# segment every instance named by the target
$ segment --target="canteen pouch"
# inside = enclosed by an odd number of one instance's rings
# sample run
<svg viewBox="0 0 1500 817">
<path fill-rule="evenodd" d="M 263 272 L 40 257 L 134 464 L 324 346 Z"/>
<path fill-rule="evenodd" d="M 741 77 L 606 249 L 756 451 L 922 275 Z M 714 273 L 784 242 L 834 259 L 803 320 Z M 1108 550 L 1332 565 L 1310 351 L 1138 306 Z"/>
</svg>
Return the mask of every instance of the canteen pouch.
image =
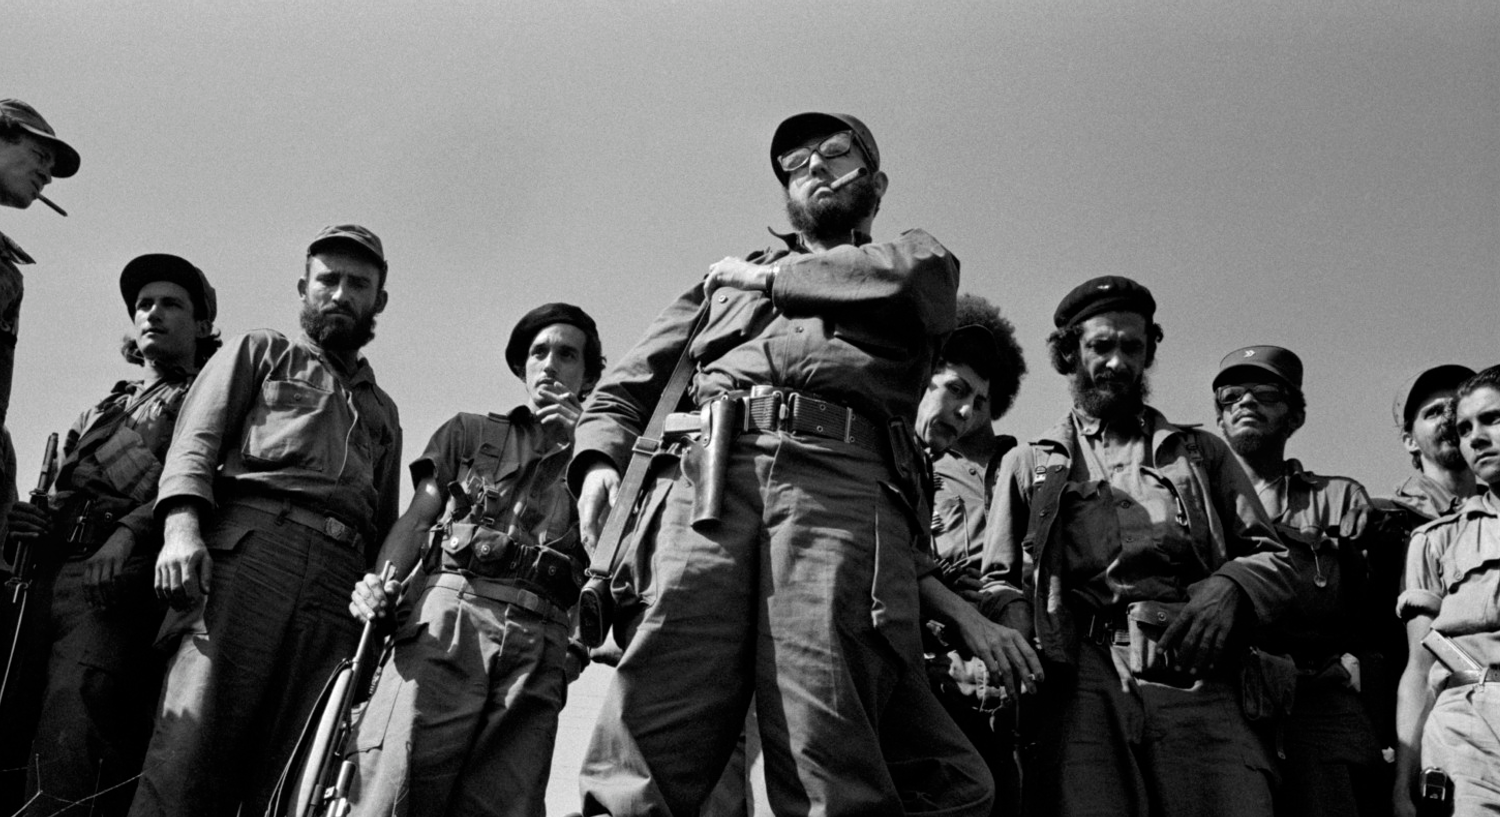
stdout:
<svg viewBox="0 0 1500 817">
<path fill-rule="evenodd" d="M 1262 722 L 1283 717 L 1289 714 L 1294 704 L 1298 674 L 1296 665 L 1289 656 L 1271 653 L 1250 646 L 1246 651 L 1241 664 L 1240 688 L 1242 711 L 1251 722 Z"/>
</svg>

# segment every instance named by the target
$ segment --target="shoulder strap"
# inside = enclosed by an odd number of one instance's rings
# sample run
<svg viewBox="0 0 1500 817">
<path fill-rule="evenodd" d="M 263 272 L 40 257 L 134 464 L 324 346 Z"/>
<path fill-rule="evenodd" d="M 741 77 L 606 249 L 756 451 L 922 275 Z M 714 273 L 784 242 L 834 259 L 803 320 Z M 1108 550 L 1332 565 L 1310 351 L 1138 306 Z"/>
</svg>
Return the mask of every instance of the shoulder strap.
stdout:
<svg viewBox="0 0 1500 817">
<path fill-rule="evenodd" d="M 632 447 L 631 456 L 617 494 L 616 503 L 607 517 L 589 567 L 590 575 L 603 578 L 613 574 L 627 522 L 644 486 L 651 459 L 661 448 L 663 431 L 667 417 L 678 405 L 692 379 L 694 371 L 690 355 L 693 340 L 706 321 L 711 299 L 706 297 L 684 343 L 682 352 L 650 419 Z"/>
</svg>

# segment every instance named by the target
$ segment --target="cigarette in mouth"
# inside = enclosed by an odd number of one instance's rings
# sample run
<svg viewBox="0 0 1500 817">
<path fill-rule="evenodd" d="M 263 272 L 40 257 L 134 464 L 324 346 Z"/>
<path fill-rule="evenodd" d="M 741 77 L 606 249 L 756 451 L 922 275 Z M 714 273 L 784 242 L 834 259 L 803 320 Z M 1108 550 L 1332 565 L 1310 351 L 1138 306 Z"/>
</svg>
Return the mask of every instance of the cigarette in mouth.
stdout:
<svg viewBox="0 0 1500 817">
<path fill-rule="evenodd" d="M 38 194 L 37 199 L 55 211 L 60 215 L 65 217 L 69 215 L 66 211 L 43 195 Z"/>
<path fill-rule="evenodd" d="M 846 185 L 867 174 L 869 169 L 862 166 L 847 173 L 833 181 L 829 186 L 829 191 L 837 191 Z"/>
</svg>

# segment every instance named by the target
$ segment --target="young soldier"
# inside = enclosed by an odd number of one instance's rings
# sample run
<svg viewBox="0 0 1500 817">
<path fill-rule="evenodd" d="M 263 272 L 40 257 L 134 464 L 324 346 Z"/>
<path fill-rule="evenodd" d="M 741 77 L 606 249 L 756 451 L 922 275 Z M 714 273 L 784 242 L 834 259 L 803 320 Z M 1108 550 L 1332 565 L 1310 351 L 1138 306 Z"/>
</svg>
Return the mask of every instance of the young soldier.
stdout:
<svg viewBox="0 0 1500 817">
<path fill-rule="evenodd" d="M 1294 704 L 1281 726 L 1282 784 L 1277 793 L 1278 815 L 1379 814 L 1386 809 L 1381 748 L 1362 701 L 1361 659 L 1369 654 L 1373 618 L 1389 612 L 1371 608 L 1365 556 L 1360 552 L 1361 519 L 1371 500 L 1362 485 L 1349 478 L 1315 474 L 1285 456 L 1288 439 L 1306 423 L 1302 360 L 1288 349 L 1265 345 L 1242 348 L 1226 355 L 1212 384 L 1220 431 L 1251 479 L 1260 500 L 1304 574 L 1302 614 L 1275 634 L 1274 649 L 1291 655 L 1298 671 Z"/>
<path fill-rule="evenodd" d="M 1500 369 L 1499 365 L 1479 372 L 1456 388 L 1455 429 L 1463 458 L 1486 491 L 1466 499 L 1456 512 L 1417 529 L 1408 550 L 1405 584 L 1397 609 L 1407 625 L 1410 658 L 1400 683 L 1397 725 L 1399 739 L 1394 804 L 1398 816 L 1420 814 L 1412 798 L 1418 795 L 1419 770 L 1436 769 L 1451 783 L 1445 798 L 1453 815 L 1490 814 L 1500 811 L 1500 698 L 1494 694 L 1500 681 L 1500 534 Z M 1442 788 L 1438 780 L 1423 780 L 1421 788 Z"/>
<path fill-rule="evenodd" d="M 1036 634 L 1048 679 L 1037 702 L 1037 721 L 1044 724 L 1028 774 L 1026 800 L 1037 813 L 1141 815 L 1270 815 L 1273 769 L 1268 746 L 1242 709 L 1236 639 L 1259 624 L 1275 623 L 1297 595 L 1292 567 L 1243 471 L 1221 440 L 1197 429 L 1173 425 L 1147 403 L 1146 375 L 1162 337 L 1151 292 L 1128 277 L 1108 276 L 1087 281 L 1064 296 L 1055 313 L 1049 343 L 1053 367 L 1070 378 L 1074 406 L 1040 441 L 1016 448 L 1003 459 L 989 522 L 984 564 L 986 607 L 1012 627 Z"/>
<path fill-rule="evenodd" d="M 353 815 L 542 815 L 558 718 L 567 685 L 587 659 L 581 646 L 569 649 L 570 611 L 576 601 L 587 556 L 579 541 L 573 503 L 563 480 L 581 402 L 602 372 L 604 361 L 595 322 L 580 307 L 556 302 L 531 310 L 514 328 L 504 354 L 509 367 L 526 385 L 528 402 L 503 414 L 459 414 L 440 427 L 410 470 L 417 489 L 411 503 L 387 536 L 376 565 L 392 564 L 404 576 L 420 564 L 401 601 L 400 625 L 354 743 L 359 765 Z M 398 585 L 385 588 L 372 572 L 355 588 L 350 607 L 356 617 L 368 621 L 388 610 Z"/>
<path fill-rule="evenodd" d="M 195 373 L 220 344 L 212 325 L 216 315 L 216 293 L 200 270 L 178 255 L 152 254 L 133 259 L 120 274 L 120 290 L 135 327 L 122 350 L 128 362 L 146 367 L 144 380 L 119 382 L 100 403 L 83 413 L 67 434 L 61 466 L 46 511 L 26 502 L 17 502 L 10 514 L 10 536 L 35 538 L 40 567 L 34 584 L 35 634 L 50 649 L 39 658 L 46 671 L 39 721 L 27 762 L 27 815 L 77 814 L 120 815 L 128 808 L 148 737 L 161 669 L 151 649 L 162 614 L 152 591 L 152 573 L 161 537 L 151 515 L 157 482 L 181 404 Z"/>
<path fill-rule="evenodd" d="M 707 277 L 659 316 L 643 340 L 600 382 L 580 422 L 569 484 L 577 487 L 584 542 L 591 544 L 632 451 L 684 348 L 694 364 L 691 403 L 734 416 L 720 447 L 722 471 L 707 467 L 708 449 L 689 445 L 681 471 L 648 521 L 655 594 L 621 659 L 585 761 L 581 782 L 585 814 L 697 813 L 738 741 L 753 692 L 772 808 L 837 815 L 896 811 L 902 804 L 879 747 L 880 725 L 895 686 L 920 668 L 917 577 L 930 569 L 920 562 L 927 523 L 919 452 L 909 426 L 939 343 L 952 328 L 959 266 L 945 248 L 921 229 L 875 244 L 868 234 L 888 183 L 872 133 L 853 116 L 809 112 L 783 121 L 771 141 L 770 159 L 796 233 L 786 237 L 788 248 L 715 262 Z M 989 775 L 970 747 L 951 759 L 958 781 L 949 792 L 983 814 L 990 808 Z M 695 486 L 722 488 L 720 509 L 694 500 Z M 702 310 L 707 320 L 689 346 L 689 328 Z M 614 512 L 628 513 L 637 498 L 619 497 Z M 962 737 L 940 719 L 928 728 Z"/>
<path fill-rule="evenodd" d="M 201 371 L 184 404 L 162 475 L 155 513 L 164 520 L 164 545 L 155 565 L 156 593 L 179 607 L 206 603 L 202 618 L 207 631 L 182 640 L 163 693 L 164 702 L 191 701 L 203 711 L 161 711 L 131 814 L 222 815 L 261 814 L 326 680 L 358 640 L 360 625 L 342 612 L 349 590 L 367 570 L 374 549 L 398 514 L 400 428 L 395 404 L 378 386 L 360 350 L 373 336 L 375 317 L 386 305 L 386 262 L 379 238 L 357 224 L 326 227 L 308 247 L 305 274 L 298 280 L 303 334 L 294 340 L 267 329 L 236 337 Z"/>
</svg>

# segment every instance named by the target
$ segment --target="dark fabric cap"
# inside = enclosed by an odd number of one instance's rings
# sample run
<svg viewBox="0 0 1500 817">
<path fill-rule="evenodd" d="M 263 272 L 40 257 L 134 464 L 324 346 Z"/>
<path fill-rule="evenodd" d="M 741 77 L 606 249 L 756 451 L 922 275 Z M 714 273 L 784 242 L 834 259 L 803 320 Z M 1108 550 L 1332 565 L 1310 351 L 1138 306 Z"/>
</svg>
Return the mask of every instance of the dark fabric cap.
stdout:
<svg viewBox="0 0 1500 817">
<path fill-rule="evenodd" d="M 1148 323 L 1152 321 L 1157 304 L 1148 288 L 1132 280 L 1121 276 L 1102 276 L 1090 280 L 1076 287 L 1063 298 L 1054 314 L 1054 327 L 1061 328 L 1073 325 L 1094 316 L 1109 312 L 1131 312 L 1143 315 Z"/>
<path fill-rule="evenodd" d="M 774 133 L 770 150 L 770 158 L 773 170 L 780 184 L 785 188 L 789 175 L 781 169 L 778 159 L 782 154 L 816 137 L 829 135 L 844 130 L 852 130 L 856 140 L 867 160 L 870 173 L 876 173 L 881 166 L 878 148 L 871 132 L 860 120 L 850 114 L 811 112 L 805 112 L 790 117 L 782 122 Z"/>
<path fill-rule="evenodd" d="M 57 137 L 54 130 L 34 107 L 20 100 L 14 99 L 0 100 L 0 119 L 14 123 L 51 146 L 54 153 L 53 178 L 67 178 L 73 176 L 79 168 L 80 158 L 77 151 Z"/>
<path fill-rule="evenodd" d="M 129 315 L 134 316 L 136 296 L 146 284 L 158 281 L 165 281 L 177 284 L 188 291 L 193 302 L 196 319 L 214 321 L 217 315 L 216 293 L 203 272 L 184 258 L 169 254 L 144 254 L 128 262 L 120 275 L 120 290 Z"/>
<path fill-rule="evenodd" d="M 993 380 L 1001 365 L 999 349 L 991 330 L 975 323 L 956 328 L 949 336 L 942 349 L 941 356 L 947 362 L 963 364 L 971 367 L 981 376 Z"/>
<path fill-rule="evenodd" d="M 1475 374 L 1474 370 L 1458 364 L 1442 364 L 1425 370 L 1406 381 L 1398 391 L 1393 404 L 1393 418 L 1397 426 L 1403 429 L 1412 421 L 1414 412 L 1428 396 L 1437 391 L 1447 389 L 1455 389 L 1464 381 Z"/>
<path fill-rule="evenodd" d="M 1303 382 L 1303 363 L 1296 354 L 1282 347 L 1266 345 L 1257 345 L 1243 348 L 1230 353 L 1222 359 L 1219 370 L 1211 386 L 1216 389 L 1232 380 L 1235 372 L 1243 374 L 1245 369 L 1253 369 L 1268 372 L 1300 393 Z"/>
<path fill-rule="evenodd" d="M 327 225 L 310 243 L 307 253 L 310 257 L 322 249 L 337 246 L 352 250 L 373 260 L 383 272 L 387 270 L 387 264 L 381 241 L 373 232 L 362 226 L 353 224 Z"/>
<path fill-rule="evenodd" d="M 558 302 L 545 304 L 532 310 L 522 317 L 513 330 L 505 350 L 505 360 L 515 375 L 524 379 L 525 361 L 531 342 L 539 331 L 553 324 L 568 324 L 578 328 L 597 345 L 599 341 L 598 330 L 593 319 L 579 307 L 570 304 Z"/>
</svg>

